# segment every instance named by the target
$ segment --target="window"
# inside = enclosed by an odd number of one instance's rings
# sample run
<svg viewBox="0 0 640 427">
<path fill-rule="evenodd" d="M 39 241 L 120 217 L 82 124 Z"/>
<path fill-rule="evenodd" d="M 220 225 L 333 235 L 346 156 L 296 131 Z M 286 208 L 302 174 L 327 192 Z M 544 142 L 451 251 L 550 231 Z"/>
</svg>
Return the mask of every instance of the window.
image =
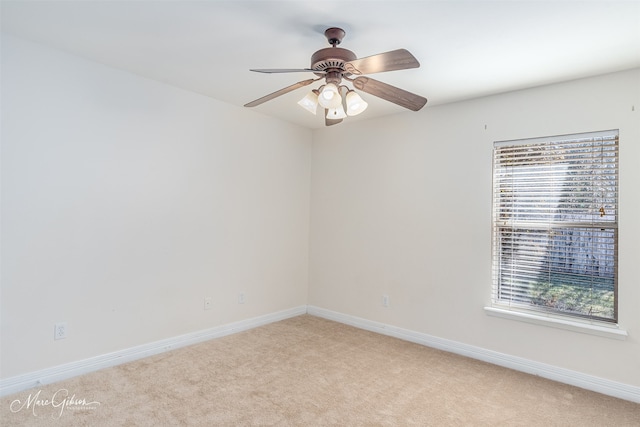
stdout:
<svg viewBox="0 0 640 427">
<path fill-rule="evenodd" d="M 618 156 L 618 130 L 494 143 L 493 170 L 493 305 L 502 308 L 531 310 L 599 321 L 617 322 Z"/>
</svg>

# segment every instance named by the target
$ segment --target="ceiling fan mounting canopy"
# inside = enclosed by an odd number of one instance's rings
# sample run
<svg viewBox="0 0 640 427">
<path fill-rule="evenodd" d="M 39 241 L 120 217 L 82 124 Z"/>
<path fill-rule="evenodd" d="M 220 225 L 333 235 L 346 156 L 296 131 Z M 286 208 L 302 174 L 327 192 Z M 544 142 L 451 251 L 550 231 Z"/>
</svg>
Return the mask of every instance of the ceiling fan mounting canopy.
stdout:
<svg viewBox="0 0 640 427">
<path fill-rule="evenodd" d="M 340 28 L 334 27 L 332 27 L 327 29 L 324 33 L 329 43 L 330 44 L 335 47 L 336 45 L 340 44 L 342 40 L 346 34 L 344 30 Z"/>
<path fill-rule="evenodd" d="M 312 55 L 310 68 L 298 69 L 251 69 L 250 71 L 269 73 L 313 72 L 318 78 L 301 81 L 246 104 L 245 107 L 253 107 L 324 78 L 326 83 L 339 85 L 344 77 L 348 81 L 357 89 L 414 111 L 420 110 L 427 102 L 426 98 L 362 75 L 382 72 L 416 68 L 420 66 L 416 58 L 405 49 L 399 49 L 359 59 L 351 50 L 335 47 L 341 43 L 346 33 L 342 28 L 332 27 L 325 30 L 325 35 L 331 47 L 318 50 Z M 331 119 L 327 117 L 326 126 L 341 122 L 343 119 Z M 304 106 L 315 114 L 313 107 Z M 354 79 L 352 75 L 359 76 Z"/>
</svg>

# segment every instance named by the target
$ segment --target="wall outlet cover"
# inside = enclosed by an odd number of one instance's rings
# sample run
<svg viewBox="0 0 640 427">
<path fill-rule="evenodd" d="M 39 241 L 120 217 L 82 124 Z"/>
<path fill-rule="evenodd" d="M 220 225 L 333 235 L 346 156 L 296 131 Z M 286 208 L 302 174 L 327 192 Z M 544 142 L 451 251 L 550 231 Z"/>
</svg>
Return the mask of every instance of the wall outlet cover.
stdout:
<svg viewBox="0 0 640 427">
<path fill-rule="evenodd" d="M 59 322 L 54 325 L 54 340 L 58 340 L 63 339 L 67 337 L 67 322 Z"/>
</svg>

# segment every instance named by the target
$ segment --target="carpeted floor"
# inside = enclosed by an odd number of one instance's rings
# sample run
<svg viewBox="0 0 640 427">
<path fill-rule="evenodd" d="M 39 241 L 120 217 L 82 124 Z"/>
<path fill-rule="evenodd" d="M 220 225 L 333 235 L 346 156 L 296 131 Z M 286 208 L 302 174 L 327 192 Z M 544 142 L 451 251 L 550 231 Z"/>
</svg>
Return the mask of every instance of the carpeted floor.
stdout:
<svg viewBox="0 0 640 427">
<path fill-rule="evenodd" d="M 0 417 L 3 426 L 411 426 L 640 426 L 640 405 L 525 374 L 315 317 L 304 315 L 233 335 L 213 340 L 6 397 L 1 400 Z"/>
</svg>

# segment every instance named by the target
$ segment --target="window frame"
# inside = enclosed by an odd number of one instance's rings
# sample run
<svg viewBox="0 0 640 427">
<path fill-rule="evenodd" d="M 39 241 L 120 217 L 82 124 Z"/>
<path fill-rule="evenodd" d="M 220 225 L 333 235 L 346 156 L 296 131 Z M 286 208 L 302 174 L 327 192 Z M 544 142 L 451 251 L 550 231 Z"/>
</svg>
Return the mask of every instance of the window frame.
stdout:
<svg viewBox="0 0 640 427">
<path fill-rule="evenodd" d="M 492 277 L 491 307 L 486 307 L 487 313 L 496 316 L 509 318 L 515 316 L 523 320 L 538 324 L 541 319 L 567 329 L 579 329 L 581 324 L 596 325 L 596 329 L 602 327 L 606 330 L 612 326 L 617 327 L 619 302 L 618 293 L 618 217 L 619 195 L 619 129 L 612 130 L 505 141 L 497 141 L 493 143 L 492 167 Z M 597 316 L 532 305 L 531 302 L 515 301 L 501 298 L 502 261 L 505 256 L 501 240 L 500 229 L 509 228 L 514 231 L 521 227 L 525 227 L 529 224 L 534 229 L 549 231 L 551 237 L 555 229 L 568 227 L 591 229 L 594 235 L 601 234 L 596 230 L 605 226 L 613 232 L 613 316 L 604 318 Z M 520 220 L 505 221 L 499 217 L 506 204 L 497 193 L 497 185 L 505 183 L 498 178 L 499 158 L 497 154 L 499 147 L 510 147 L 527 146 L 542 149 L 554 145 L 576 142 L 582 143 L 599 138 L 613 139 L 614 167 L 612 171 L 615 197 L 614 218 L 603 223 L 593 222 L 548 221 L 544 223 L 534 221 Z M 528 295 L 524 300 L 532 298 Z M 520 240 L 513 239 L 519 244 Z M 596 160 L 589 164 L 595 164 Z M 550 193 L 554 191 L 554 186 Z"/>
</svg>

